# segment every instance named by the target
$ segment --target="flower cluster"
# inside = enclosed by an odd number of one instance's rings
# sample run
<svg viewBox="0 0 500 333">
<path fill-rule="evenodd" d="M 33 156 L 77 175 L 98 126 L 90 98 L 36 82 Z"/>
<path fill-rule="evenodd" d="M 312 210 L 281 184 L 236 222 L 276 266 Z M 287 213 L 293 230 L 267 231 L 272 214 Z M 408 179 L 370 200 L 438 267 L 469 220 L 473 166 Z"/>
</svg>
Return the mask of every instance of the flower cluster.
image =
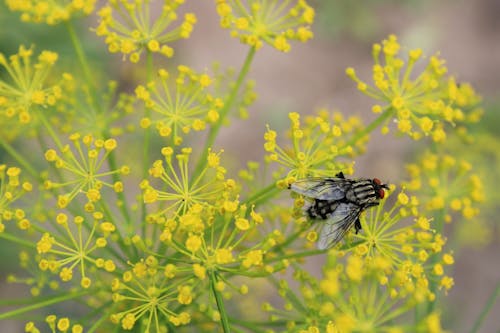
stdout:
<svg viewBox="0 0 500 333">
<path fill-rule="evenodd" d="M 5 223 L 13 220 L 17 221 L 17 227 L 24 231 L 29 228 L 30 224 L 23 209 L 11 207 L 11 204 L 17 200 L 26 193 L 32 191 L 32 184 L 26 181 L 21 181 L 20 179 L 21 169 L 16 167 L 8 167 L 3 164 L 0 167 L 0 233 L 4 232 L 6 227 Z"/>
<path fill-rule="evenodd" d="M 136 104 L 137 100 L 133 94 L 124 93 L 118 91 L 119 87 L 117 81 L 110 81 L 107 85 L 107 90 L 103 91 L 100 103 L 95 105 L 92 94 L 87 86 L 80 86 L 76 87 L 74 78 L 66 77 L 65 73 L 65 93 L 56 106 L 59 118 L 52 117 L 49 119 L 52 123 L 54 128 L 65 134 L 74 133 L 74 132 L 91 134 L 95 136 L 108 136 L 117 137 L 134 131 L 138 128 L 132 121 L 127 118 L 134 114 Z M 126 122 L 126 126 L 122 125 Z"/>
<path fill-rule="evenodd" d="M 123 183 L 120 181 L 111 182 L 105 181 L 105 177 L 117 174 L 125 175 L 129 173 L 129 166 L 124 166 L 115 170 L 101 170 L 108 156 L 117 146 L 116 140 L 112 139 L 95 139 L 90 135 L 81 136 L 80 134 L 76 133 L 68 137 L 76 151 L 74 153 L 69 145 L 65 145 L 61 150 L 62 156 L 54 149 L 50 149 L 45 152 L 45 159 L 54 164 L 56 170 L 63 170 L 68 173 L 72 174 L 71 179 L 65 180 L 64 175 L 59 172 L 61 181 L 55 181 L 47 180 L 44 185 L 47 190 L 51 190 L 69 188 L 70 190 L 63 194 L 59 195 L 57 202 L 58 208 L 64 208 L 80 193 L 85 194 L 88 200 L 85 206 L 86 211 L 92 212 L 95 208 L 95 203 L 101 199 L 101 190 L 103 186 L 111 188 L 117 193 L 123 191 Z"/>
<path fill-rule="evenodd" d="M 304 270 L 296 270 L 293 275 L 294 279 L 299 284 L 299 288 L 292 288 L 287 281 L 282 280 L 278 282 L 279 293 L 285 300 L 283 311 L 268 303 L 264 304 L 263 309 L 270 314 L 272 320 L 277 322 L 282 320 L 286 322 L 287 332 L 325 332 L 329 333 L 369 331 L 374 332 L 406 332 L 408 326 L 405 322 L 416 306 L 426 300 L 419 296 L 422 289 L 426 289 L 426 285 L 416 285 L 410 288 L 396 271 L 391 269 L 390 259 L 375 256 L 371 261 L 366 261 L 356 256 L 350 256 L 343 263 L 337 253 L 329 252 L 327 262 L 323 268 L 323 276 L 319 281 Z M 441 332 L 439 317 L 434 313 L 422 318 L 418 324 L 426 332 Z"/>
<path fill-rule="evenodd" d="M 45 320 L 51 331 L 55 333 L 58 332 L 63 333 L 67 332 L 78 333 L 83 333 L 84 331 L 83 326 L 79 324 L 73 324 L 72 326 L 70 319 L 66 317 L 63 317 L 58 319 L 56 315 L 50 315 L 45 318 Z M 30 333 L 37 333 L 44 332 L 39 330 L 33 322 L 28 322 L 25 326 L 25 332 Z"/>
<path fill-rule="evenodd" d="M 40 0 L 25 0 L 21 1 L 17 0 L 5 0 L 9 10 L 22 12 L 21 16 L 21 20 L 25 22 L 44 23 L 51 25 L 55 25 L 63 21 L 67 21 L 79 14 L 88 15 L 93 12 L 96 0 Z"/>
<path fill-rule="evenodd" d="M 234 87 L 234 86 L 238 84 L 234 68 L 221 68 L 220 64 L 214 63 L 212 67 L 212 76 L 213 78 L 211 86 L 213 91 L 213 95 L 218 97 L 225 101 L 229 100 L 231 98 L 230 94 Z M 257 94 L 254 90 L 256 84 L 254 80 L 248 80 L 243 84 L 241 84 L 241 91 L 238 91 L 238 95 L 235 96 L 232 102 L 233 108 L 238 111 L 238 116 L 242 119 L 247 119 L 249 115 L 248 108 L 254 103 L 257 98 Z"/>
<path fill-rule="evenodd" d="M 59 278 L 54 276 L 49 270 L 42 271 L 38 264 L 41 259 L 41 254 L 34 254 L 24 250 L 19 253 L 19 263 L 25 272 L 23 275 L 11 274 L 7 276 L 7 282 L 12 283 L 16 283 L 24 285 L 30 288 L 30 294 L 34 297 L 40 296 L 44 291 L 49 290 L 54 291 L 59 289 L 61 285 Z"/>
<path fill-rule="evenodd" d="M 136 95 L 139 100 L 143 101 L 146 107 L 146 111 L 150 110 L 154 112 L 157 117 L 151 116 L 147 116 L 142 119 L 140 124 L 142 128 L 147 128 L 154 124 L 161 137 L 171 137 L 173 140 L 173 144 L 178 145 L 182 143 L 182 136 L 188 133 L 192 130 L 201 131 L 205 129 L 207 124 L 216 122 L 219 118 L 219 111 L 224 105 L 222 98 L 214 97 L 207 89 L 213 82 L 209 75 L 205 74 L 199 74 L 186 66 L 178 66 L 178 67 L 178 75 L 173 79 L 169 72 L 163 69 L 158 71 L 158 76 L 159 82 L 151 82 L 145 86 L 140 85 L 135 90 Z"/>
<path fill-rule="evenodd" d="M 486 196 L 479 174 L 473 173 L 468 163 L 440 152 L 445 136 L 464 137 L 466 124 L 480 120 L 479 98 L 470 86 L 447 76 L 444 61 L 434 55 L 420 75 L 413 72 L 422 56 L 420 50 L 410 51 L 407 63 L 399 54 L 399 45 L 394 35 L 375 47 L 374 85 L 369 86 L 358 78 L 352 68 L 346 72 L 358 83 L 358 88 L 378 100 L 375 119 L 365 126 L 359 117 L 322 110 L 307 116 L 289 112 L 290 127 L 284 138 L 268 126 L 264 136 L 264 163 L 248 162 L 246 169 L 236 173 L 220 161 L 224 150 L 218 147 L 222 126 L 230 124 L 233 114 L 246 119 L 256 98 L 255 83 L 248 78 L 256 51 L 266 43 L 283 52 L 290 51 L 291 41 L 309 41 L 315 13 L 305 0 L 216 0 L 214 6 L 220 17 L 220 25 L 243 43 L 248 53 L 239 69 L 222 69 L 216 64 L 210 75 L 182 64 L 172 68 L 172 41 L 189 37 L 198 18 L 180 6 L 186 0 L 108 0 L 98 12 L 96 34 L 104 37 L 109 53 L 122 53 L 138 82 L 112 81 L 99 74 L 72 24 L 75 15 L 93 13 L 95 0 L 6 0 L 12 11 L 23 11 L 22 20 L 55 24 L 64 21 L 78 62 L 58 61 L 58 54 L 43 50 L 35 61 L 33 48 L 20 47 L 18 53 L 9 57 L 0 54 L 0 66 L 4 73 L 0 86 L 0 148 L 18 167 L 0 166 L 0 239 L 24 248 L 15 257 L 25 272 L 9 276 L 7 281 L 28 287 L 33 297 L 13 301 L 14 308 L 0 314 L 6 320 L 34 310 L 47 314 L 47 306 L 62 312 L 45 318 L 50 332 L 83 333 L 82 323 L 90 324 L 89 331 L 184 332 L 351 332 L 441 332 L 439 300 L 455 284 L 447 268 L 454 263 L 453 250 L 443 231 L 443 223 L 451 219 L 455 210 L 468 219 L 478 216 L 478 205 Z M 374 181 L 340 180 L 340 171 L 348 177 L 354 173 L 355 158 L 364 153 L 370 134 L 381 126 L 383 133 L 392 118 L 400 131 L 417 140 L 427 134 L 434 139 L 433 151 L 408 167 L 411 178 L 400 191 Z M 285 189 L 296 180 L 311 177 L 316 185 L 342 181 L 346 188 L 334 190 L 335 196 L 318 197 L 293 194 L 294 204 Z M 320 239 L 331 236 L 324 232 L 341 225 L 343 241 L 326 251 L 315 247 L 321 227 Z M 326 261 L 316 275 L 304 263 L 320 253 Z M 312 202 L 326 219 L 310 220 L 313 210 L 304 211 L 305 199 Z M 260 321 L 255 304 L 261 303 L 270 320 Z M 28 319 L 24 331 L 34 333 L 43 331 Z M 69 320 L 67 302 L 80 304 Z M 75 73 L 59 75 L 70 62 Z M 33 190 L 38 191 L 30 203 L 23 196 Z M 34 185 L 24 179 L 24 172 L 31 176 Z M 134 86 L 132 95 L 123 91 Z M 385 199 L 382 189 L 390 188 Z M 277 197 L 286 192 L 288 199 Z"/>
<path fill-rule="evenodd" d="M 298 179 L 310 176 L 331 176 L 341 170 L 348 174 L 352 173 L 353 164 L 338 161 L 343 157 L 353 157 L 364 149 L 364 140 L 355 138 L 357 132 L 363 128 L 360 119 L 354 116 L 346 119 L 339 112 L 332 115 L 326 110 L 322 110 L 315 116 L 307 116 L 304 125 L 301 124 L 300 115 L 296 113 L 289 113 L 291 145 L 283 148 L 277 143 L 277 133 L 269 128 L 264 136 L 265 141 L 264 148 L 268 154 L 266 157 L 269 161 L 277 163 L 290 170 L 286 176 Z"/>
<path fill-rule="evenodd" d="M 118 1 L 112 1 L 99 10 L 98 14 L 101 19 L 99 26 L 95 29 L 97 36 L 104 36 L 108 49 L 112 53 L 120 53 L 127 56 L 131 62 L 136 63 L 140 60 L 141 53 L 144 52 L 158 53 L 170 58 L 174 55 L 174 50 L 168 44 L 179 39 L 185 39 L 190 37 L 193 27 L 197 20 L 195 15 L 191 13 L 185 14 L 183 22 L 179 23 L 176 27 L 172 27 L 178 19 L 178 8 L 185 0 L 165 0 L 163 5 L 157 4 L 153 1 L 145 0 L 134 1 L 126 0 L 120 0 Z M 156 5 L 161 6 L 161 12 L 152 20 L 151 13 L 153 12 Z"/>
<path fill-rule="evenodd" d="M 386 259 L 404 282 L 408 288 L 415 288 L 415 286 L 429 286 L 429 281 L 441 289 L 448 290 L 453 286 L 453 280 L 450 276 L 444 275 L 444 267 L 453 264 L 453 257 L 450 253 L 442 254 L 445 243 L 443 236 L 432 228 L 432 221 L 418 211 L 419 201 L 416 196 L 409 197 L 404 191 L 397 194 L 397 199 L 392 207 L 386 208 L 387 200 L 383 200 L 377 208 L 369 210 L 366 214 L 366 218 L 362 220 L 362 232 L 353 236 L 356 245 L 351 249 L 355 255 L 370 261 L 377 257 Z M 426 297 L 433 301 L 436 296 L 433 290 L 421 290 L 421 297 Z"/>
<path fill-rule="evenodd" d="M 54 274 L 58 273 L 62 282 L 70 282 L 73 278 L 73 271 L 75 268 L 79 269 L 80 281 L 81 288 L 88 289 L 92 283 L 92 279 L 87 275 L 97 268 L 102 269 L 108 272 L 113 272 L 116 268 L 114 261 L 97 256 L 96 252 L 108 245 L 107 239 L 116 229 L 113 223 L 103 220 L 104 215 L 98 211 L 93 214 L 93 223 L 86 222 L 84 216 L 76 216 L 71 220 L 65 213 L 59 213 L 55 219 L 57 224 L 60 228 L 60 232 L 47 232 L 43 233 L 36 245 L 37 252 L 42 255 L 39 259 L 38 267 L 43 271 L 49 271 Z M 100 233 L 101 237 L 95 237 Z"/>
<path fill-rule="evenodd" d="M 21 133 L 21 128 L 18 124 L 28 124 L 33 122 L 34 115 L 37 111 L 44 112 L 42 109 L 52 107 L 62 98 L 63 92 L 64 79 L 71 76 L 65 76 L 60 80 L 59 84 L 49 84 L 49 76 L 52 68 L 55 64 L 58 58 L 56 53 L 49 51 L 43 51 L 38 55 L 37 62 L 33 64 L 33 48 L 27 48 L 21 45 L 17 54 L 11 55 L 7 60 L 6 56 L 0 53 L 0 64 L 5 70 L 7 74 L 8 80 L 0 80 L 0 123 L 5 130 L 2 130 L 1 136 L 7 138 L 14 138 Z"/>
<path fill-rule="evenodd" d="M 459 159 L 447 154 L 437 154 L 426 151 L 419 159 L 416 163 L 409 164 L 407 168 L 410 178 L 406 185 L 407 189 L 412 192 L 417 193 L 418 191 L 421 203 L 426 210 L 432 212 L 444 212 L 444 217 L 446 222 L 451 222 L 452 218 L 451 212 L 460 212 L 465 219 L 471 219 L 477 216 L 479 212 L 477 204 L 484 201 L 484 191 L 482 181 L 478 174 L 471 172 L 472 166 L 469 162 Z"/>
<path fill-rule="evenodd" d="M 261 48 L 264 43 L 268 44 L 278 50 L 284 52 L 289 52 L 291 48 L 289 40 L 297 40 L 304 43 L 313 37 L 310 27 L 314 20 L 314 9 L 307 4 L 305 0 L 291 1 L 280 4 L 274 0 L 266 0 L 262 1 L 248 0 L 246 4 L 241 1 L 229 0 L 217 0 L 217 11 L 220 17 L 220 24 L 222 28 L 230 29 L 232 37 L 239 38 L 242 43 L 247 44 L 257 49 Z"/>
<path fill-rule="evenodd" d="M 382 114 L 386 125 L 382 130 L 385 134 L 389 131 L 387 124 L 390 119 L 395 119 L 398 131 L 406 134 L 415 139 L 419 139 L 423 136 L 431 136 L 435 142 L 443 142 L 446 137 L 445 123 L 454 126 L 478 121 L 483 111 L 478 106 L 480 99 L 470 85 L 465 83 L 457 83 L 455 78 L 447 75 L 447 68 L 444 60 L 437 55 L 430 57 L 422 73 L 417 75 L 413 73 L 414 68 L 418 61 L 424 57 L 421 48 L 408 51 L 408 59 L 406 65 L 403 58 L 399 55 L 400 49 L 396 36 L 392 35 L 381 44 L 374 44 L 373 49 L 373 57 L 375 61 L 373 68 L 373 87 L 357 77 L 355 70 L 351 67 L 346 70 L 347 75 L 356 82 L 360 91 L 382 103 L 374 105 L 372 109 L 374 113 Z M 379 61 L 382 53 L 384 57 L 384 62 Z"/>
<path fill-rule="evenodd" d="M 156 202 L 165 203 L 167 207 L 162 207 L 155 213 L 156 217 L 163 216 L 176 216 L 185 214 L 194 204 L 205 204 L 214 205 L 234 189 L 235 185 L 233 180 L 225 180 L 226 169 L 220 165 L 220 160 L 219 153 L 210 152 L 203 170 L 198 177 L 191 179 L 189 176 L 189 166 L 190 156 L 192 152 L 192 148 L 185 148 L 181 149 L 181 153 L 174 155 L 174 149 L 171 147 L 164 147 L 161 151 L 165 159 L 165 163 L 161 160 L 155 161 L 149 170 L 149 174 L 154 178 L 159 178 L 162 182 L 158 189 L 152 186 L 149 181 L 145 180 L 140 184 L 144 191 L 143 198 L 145 203 L 150 204 Z M 173 163 L 177 161 L 176 165 Z"/>
<path fill-rule="evenodd" d="M 160 332 L 167 329 L 167 321 L 175 326 L 190 324 L 191 317 L 189 313 L 178 309 L 191 303 L 194 296 L 192 292 L 193 284 L 189 279 L 173 280 L 175 273 L 169 265 L 162 267 L 154 256 L 150 256 L 145 259 L 133 264 L 131 269 L 124 272 L 120 278 L 115 278 L 112 282 L 113 302 L 121 306 L 124 310 L 111 315 L 111 321 L 116 324 L 120 324 L 124 330 L 131 330 L 137 325 L 141 327 L 141 331 L 150 332 Z"/>
<path fill-rule="evenodd" d="M 236 273 L 239 267 L 245 268 L 240 274 L 252 267 L 263 268 L 263 259 L 266 241 L 262 239 L 250 248 L 245 243 L 255 230 L 263 221 L 262 216 L 237 200 L 227 199 L 217 207 L 203 206 L 199 204 L 195 205 L 185 214 L 178 218 L 165 219 L 164 228 L 159 239 L 166 244 L 171 250 L 184 255 L 193 263 L 190 267 L 193 275 L 202 280 L 206 278 L 208 273 L 212 271 L 224 272 L 224 271 Z"/>
</svg>

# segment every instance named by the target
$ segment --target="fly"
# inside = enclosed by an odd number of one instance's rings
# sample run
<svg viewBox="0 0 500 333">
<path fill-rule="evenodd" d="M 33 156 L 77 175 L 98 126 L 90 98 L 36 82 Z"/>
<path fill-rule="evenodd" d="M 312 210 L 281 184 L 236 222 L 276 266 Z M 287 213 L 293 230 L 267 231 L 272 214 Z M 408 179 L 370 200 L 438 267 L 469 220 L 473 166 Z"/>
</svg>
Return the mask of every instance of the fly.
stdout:
<svg viewBox="0 0 500 333">
<path fill-rule="evenodd" d="M 311 204 L 305 209 L 309 219 L 323 221 L 317 245 L 319 249 L 325 249 L 330 248 L 339 242 L 350 229 L 354 226 L 356 234 L 362 229 L 359 217 L 364 210 L 371 207 L 379 205 L 379 200 L 384 198 L 385 194 L 384 189 L 389 189 L 388 185 L 382 183 L 378 178 L 368 179 L 346 179 L 341 171 L 334 178 L 306 178 L 295 182 L 290 185 L 289 189 L 308 198 L 312 199 Z"/>
</svg>

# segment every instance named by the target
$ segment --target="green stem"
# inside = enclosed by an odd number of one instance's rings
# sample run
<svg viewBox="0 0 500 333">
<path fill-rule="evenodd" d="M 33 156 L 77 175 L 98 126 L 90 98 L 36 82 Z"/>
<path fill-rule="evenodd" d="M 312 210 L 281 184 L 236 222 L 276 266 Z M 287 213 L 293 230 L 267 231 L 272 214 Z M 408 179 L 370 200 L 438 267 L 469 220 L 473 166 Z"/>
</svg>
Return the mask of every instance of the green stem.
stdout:
<svg viewBox="0 0 500 333">
<path fill-rule="evenodd" d="M 217 273 L 213 270 L 211 270 L 209 274 L 210 274 L 210 282 L 212 291 L 216 300 L 218 310 L 220 315 L 222 327 L 224 333 L 230 333 L 230 328 L 228 316 L 226 312 L 223 299 L 221 294 L 217 289 L 216 285 L 218 280 L 217 275 Z"/>
<path fill-rule="evenodd" d="M 373 131 L 385 121 L 393 115 L 393 109 L 391 108 L 384 112 L 378 117 L 374 120 L 362 130 L 356 133 L 345 145 L 345 146 L 349 146 L 353 145 L 358 141 Z"/>
<path fill-rule="evenodd" d="M 60 151 L 62 151 L 63 145 L 59 137 L 54 130 L 50 124 L 50 123 L 46 118 L 44 112 L 40 109 L 38 113 L 38 118 L 39 118 L 52 139 Z"/>
<path fill-rule="evenodd" d="M 274 182 L 266 187 L 260 190 L 256 193 L 252 195 L 246 200 L 246 204 L 249 206 L 255 205 L 256 206 L 260 205 L 261 203 L 265 202 L 272 197 L 281 192 L 281 189 L 278 188 Z"/>
<path fill-rule="evenodd" d="M 101 313 L 100 317 L 99 318 L 98 320 L 93 321 L 93 325 L 86 330 L 87 333 L 92 333 L 96 331 L 109 317 L 110 314 L 115 307 L 115 305 L 114 307 L 110 301 L 102 306 L 103 309 L 108 309 L 110 310 L 105 312 L 107 313 L 102 313 L 103 312 L 98 309 L 96 309 L 95 313 Z"/>
<path fill-rule="evenodd" d="M 25 246 L 29 248 L 35 248 L 36 244 L 34 242 L 25 240 L 21 238 L 19 238 L 13 235 L 9 234 L 5 232 L 1 232 L 3 233 L 0 233 L 0 238 L 11 241 L 11 242 L 16 243 L 20 245 Z"/>
<path fill-rule="evenodd" d="M 496 301 L 496 300 L 500 293 L 500 281 L 498 281 L 494 291 L 488 300 L 485 306 L 481 312 L 479 317 L 474 324 L 470 332 L 474 333 L 478 332 L 486 317 L 489 312 L 490 312 Z"/>
<path fill-rule="evenodd" d="M 148 127 L 145 131 L 144 139 L 143 156 L 143 166 L 142 175 L 145 179 L 148 175 L 148 170 L 150 167 L 150 151 L 151 131 L 151 127 Z M 153 79 L 153 58 L 151 52 L 147 52 L 146 59 L 146 82 L 151 82 Z M 146 107 L 144 112 L 145 118 L 150 118 L 151 114 L 151 109 Z"/>
<path fill-rule="evenodd" d="M 85 80 L 89 87 L 91 102 L 92 107 L 101 114 L 102 112 L 102 108 L 100 103 L 98 103 L 99 99 L 96 91 L 96 87 L 93 75 L 91 70 L 81 42 L 70 20 L 69 19 L 66 23 L 67 30 L 69 34 L 79 62 L 83 72 Z"/>
<path fill-rule="evenodd" d="M 434 222 L 434 229 L 438 234 L 442 234 L 446 212 L 445 209 L 442 209 L 437 212 L 436 211 Z M 427 309 L 426 313 L 427 315 L 433 312 L 436 306 L 437 299 L 433 301 L 430 301 L 427 305 Z M 430 285 L 430 291 L 434 294 L 436 294 L 438 290 L 438 285 L 437 281 L 433 280 L 431 280 Z M 439 260 L 437 255 L 436 255 L 432 257 L 431 261 L 431 265 L 434 266 L 438 261 Z"/>
<path fill-rule="evenodd" d="M 142 176 L 145 180 L 148 176 L 148 169 L 150 168 L 151 164 L 150 150 L 152 130 L 150 126 L 144 130 L 143 152 L 142 163 Z M 153 70 L 154 66 L 153 61 L 153 57 L 152 53 L 148 51 L 146 57 L 146 82 L 151 82 L 153 79 Z M 146 229 L 146 224 L 145 222 L 147 213 L 145 204 L 143 199 L 141 201 L 141 222 L 142 235 L 145 235 Z M 151 108 L 146 107 L 143 115 L 147 118 L 151 118 Z"/>
<path fill-rule="evenodd" d="M 50 295 L 38 300 L 38 299 L 29 298 L 26 303 L 32 304 L 21 308 L 7 312 L 5 312 L 0 314 L 0 320 L 2 320 L 15 317 L 30 311 L 50 306 L 59 303 L 77 298 L 86 295 L 90 293 L 90 291 L 86 290 L 75 293 L 69 292 L 65 292 L 59 295 Z"/>
<path fill-rule="evenodd" d="M 206 141 L 198 161 L 191 178 L 191 182 L 198 177 L 202 170 L 205 164 L 208 153 L 209 148 L 213 147 L 214 143 L 216 139 L 220 129 L 235 101 L 240 88 L 245 79 L 245 78 L 249 71 L 256 50 L 253 46 L 249 51 L 233 88 L 222 109 L 221 109 L 218 121 L 211 127 Z"/>
<path fill-rule="evenodd" d="M 283 255 L 282 256 L 278 256 L 268 261 L 269 263 L 286 259 L 293 259 L 307 257 L 313 256 L 326 253 L 326 250 L 322 250 L 318 249 L 316 250 L 312 250 Z"/>
<path fill-rule="evenodd" d="M 22 156 L 18 153 L 14 147 L 13 147 L 3 139 L 0 139 L 0 145 L 4 148 L 6 152 L 10 155 L 33 177 L 39 180 L 41 180 L 39 172 L 35 170 L 35 168 Z"/>
<path fill-rule="evenodd" d="M 120 210 L 128 225 L 132 224 L 131 217 L 128 209 L 127 200 L 125 196 L 125 193 L 123 191 L 116 194 L 121 203 L 119 207 Z M 112 151 L 108 156 L 108 162 L 110 169 L 111 170 L 115 170 L 117 169 L 117 165 L 114 151 Z M 121 181 L 120 175 L 116 173 L 112 173 L 112 178 L 114 183 Z"/>
</svg>

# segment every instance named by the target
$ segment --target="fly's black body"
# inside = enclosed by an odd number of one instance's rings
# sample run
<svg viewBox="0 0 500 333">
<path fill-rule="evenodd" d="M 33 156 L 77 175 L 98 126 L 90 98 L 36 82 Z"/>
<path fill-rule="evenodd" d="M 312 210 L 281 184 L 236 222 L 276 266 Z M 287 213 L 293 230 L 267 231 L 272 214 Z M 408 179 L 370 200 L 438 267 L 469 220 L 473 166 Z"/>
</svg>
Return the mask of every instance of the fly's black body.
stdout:
<svg viewBox="0 0 500 333">
<path fill-rule="evenodd" d="M 323 249 L 330 248 L 341 240 L 347 231 L 354 225 L 357 234 L 361 227 L 359 219 L 360 214 L 366 209 L 378 205 L 380 199 L 383 199 L 385 194 L 384 189 L 388 189 L 387 184 L 382 184 L 380 180 L 376 178 L 372 179 L 346 179 L 341 171 L 334 178 L 308 178 L 297 181 L 291 184 L 289 188 L 293 191 L 306 197 L 312 199 L 312 203 L 306 210 L 309 217 L 314 220 L 320 220 L 324 221 L 321 228 L 318 244 L 318 248 Z"/>
</svg>

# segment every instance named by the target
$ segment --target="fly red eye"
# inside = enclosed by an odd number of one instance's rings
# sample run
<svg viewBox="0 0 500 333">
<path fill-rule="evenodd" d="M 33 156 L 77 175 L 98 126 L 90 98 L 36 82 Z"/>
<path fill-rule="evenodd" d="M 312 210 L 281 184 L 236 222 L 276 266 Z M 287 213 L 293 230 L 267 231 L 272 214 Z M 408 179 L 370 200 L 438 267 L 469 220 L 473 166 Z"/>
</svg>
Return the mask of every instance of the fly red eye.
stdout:
<svg viewBox="0 0 500 333">
<path fill-rule="evenodd" d="M 385 195 L 385 191 L 383 189 L 379 189 L 378 192 L 379 198 L 382 199 L 383 199 Z"/>
<path fill-rule="evenodd" d="M 377 178 L 374 178 L 373 181 L 375 184 L 380 185 L 383 183 Z"/>
</svg>

